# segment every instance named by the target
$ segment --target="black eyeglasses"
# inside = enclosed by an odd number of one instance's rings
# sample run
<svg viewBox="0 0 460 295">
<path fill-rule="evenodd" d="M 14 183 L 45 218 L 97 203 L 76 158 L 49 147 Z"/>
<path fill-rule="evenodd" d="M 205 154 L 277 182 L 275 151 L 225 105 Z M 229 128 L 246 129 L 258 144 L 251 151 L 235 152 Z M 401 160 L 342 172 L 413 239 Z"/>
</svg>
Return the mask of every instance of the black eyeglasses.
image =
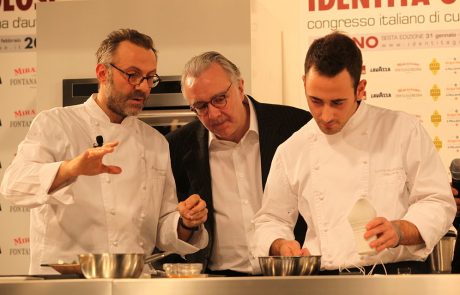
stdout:
<svg viewBox="0 0 460 295">
<path fill-rule="evenodd" d="M 209 102 L 200 102 L 202 101 L 197 102 L 190 106 L 190 110 L 196 113 L 197 115 L 202 116 L 206 115 L 208 112 L 208 105 L 210 104 L 219 109 L 221 109 L 225 107 L 227 103 L 227 95 L 229 90 L 232 85 L 232 82 L 228 87 L 223 93 L 213 96 Z"/>
<path fill-rule="evenodd" d="M 161 80 L 159 76 L 156 74 L 149 76 L 143 76 L 139 73 L 135 72 L 131 73 L 128 73 L 114 65 L 114 64 L 110 63 L 111 66 L 119 71 L 123 74 L 127 76 L 128 80 L 128 83 L 134 86 L 138 86 L 139 85 L 145 80 L 147 80 L 147 82 L 150 88 L 153 88 L 157 86 Z"/>
</svg>

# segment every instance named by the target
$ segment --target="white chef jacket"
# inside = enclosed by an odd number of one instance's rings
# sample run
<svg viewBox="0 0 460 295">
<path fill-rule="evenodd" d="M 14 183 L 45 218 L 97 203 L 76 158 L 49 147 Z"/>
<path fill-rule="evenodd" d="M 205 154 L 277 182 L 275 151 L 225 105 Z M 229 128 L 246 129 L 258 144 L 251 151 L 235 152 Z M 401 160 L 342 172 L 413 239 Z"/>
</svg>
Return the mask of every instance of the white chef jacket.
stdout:
<svg viewBox="0 0 460 295">
<path fill-rule="evenodd" d="M 322 255 L 320 268 L 332 270 L 341 268 L 410 260 L 424 260 L 449 228 L 455 215 L 456 209 L 448 181 L 447 173 L 431 140 L 417 119 L 404 113 L 371 106 L 362 102 L 357 110 L 339 133 L 332 135 L 323 134 L 313 119 L 278 148 L 274 157 L 265 189 L 262 206 L 255 218 L 257 251 L 256 256 L 268 255 L 270 246 L 276 238 L 295 239 L 292 232 L 299 212 L 305 219 L 309 227 L 303 247 L 309 249 L 312 255 Z M 367 198 L 376 209 L 377 215 L 392 220 L 404 219 L 416 225 L 426 244 L 393 248 L 376 255 L 362 256 L 357 254 L 353 232 L 347 218 L 356 200 L 363 197 Z"/>
<path fill-rule="evenodd" d="M 257 260 L 252 256 L 253 250 L 254 227 L 252 221 L 256 213 L 261 207 L 263 192 L 262 184 L 259 136 L 257 118 L 252 102 L 248 98 L 250 120 L 249 129 L 238 143 L 218 139 L 212 132 L 209 137 L 209 155 L 213 197 L 213 201 L 215 224 L 213 250 L 208 267 L 212 270 L 231 270 L 248 273 L 259 272 Z"/>
<path fill-rule="evenodd" d="M 6 171 L 2 182 L 1 193 L 14 204 L 31 208 L 30 213 L 30 274 L 54 272 L 48 268 L 41 268 L 40 264 L 45 263 L 70 262 L 78 260 L 77 254 L 90 252 L 97 253 L 105 252 L 116 253 L 143 253 L 150 254 L 155 246 L 181 254 L 193 253 L 206 246 L 208 238 L 205 229 L 196 234 L 190 244 L 178 239 L 177 232 L 177 225 L 179 214 L 176 210 L 177 202 L 174 179 L 171 171 L 168 144 L 164 137 L 153 128 L 132 116 L 127 117 L 119 124 L 112 123 L 95 101 L 95 93 L 84 104 L 62 108 L 56 108 L 42 112 L 35 118 L 25 139 L 19 145 L 17 155 Z M 120 141 L 115 151 L 104 156 L 103 163 L 122 167 L 122 173 L 117 175 L 103 174 L 95 176 L 81 176 L 48 195 L 48 191 L 63 160 L 68 160 L 76 157 L 94 144 L 98 135 L 103 136 L 104 142 Z"/>
</svg>

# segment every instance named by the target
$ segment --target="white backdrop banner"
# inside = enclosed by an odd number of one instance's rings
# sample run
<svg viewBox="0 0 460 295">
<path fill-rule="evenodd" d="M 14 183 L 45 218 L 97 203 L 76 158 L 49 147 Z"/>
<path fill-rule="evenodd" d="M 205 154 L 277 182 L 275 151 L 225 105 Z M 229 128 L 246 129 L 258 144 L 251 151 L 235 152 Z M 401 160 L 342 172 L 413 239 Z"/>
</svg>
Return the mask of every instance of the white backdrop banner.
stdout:
<svg viewBox="0 0 460 295">
<path fill-rule="evenodd" d="M 302 56 L 298 56 L 301 63 L 311 41 L 334 30 L 344 31 L 354 38 L 363 51 L 365 65 L 363 77 L 368 80 L 367 103 L 406 111 L 417 116 L 430 134 L 447 168 L 453 158 L 460 157 L 460 8 L 460 0 L 300 0 L 299 14 L 291 17 L 298 18 L 301 31 Z M 14 156 L 18 144 L 24 137 L 37 111 L 36 95 L 37 75 L 35 46 L 40 42 L 34 38 L 37 25 L 35 3 L 55 1 L 19 0 L 0 0 L 0 179 Z M 26 274 L 28 269 L 29 241 L 28 210 L 11 205 L 0 197 L 0 274 Z"/>
<path fill-rule="evenodd" d="M 313 40 L 335 30 L 344 32 L 353 37 L 363 53 L 364 65 L 362 78 L 367 80 L 366 103 L 393 109 L 403 110 L 418 117 L 430 134 L 447 170 L 453 158 L 460 158 L 460 0 L 384 0 L 380 1 L 366 0 L 301 0 L 300 19 L 302 53 L 301 60 L 303 61 L 308 48 Z"/>
<path fill-rule="evenodd" d="M 17 149 L 19 142 L 24 138 L 30 124 L 37 112 L 36 107 L 37 80 L 36 53 L 36 2 L 55 2 L 53 1 L 40 1 L 24 0 L 20 1 L 2 0 L 0 4 L 0 131 L 0 181 L 3 177 L 4 171 L 11 162 Z M 13 206 L 0 196 L 0 275 L 11 274 L 27 274 L 29 262 L 29 209 Z"/>
</svg>

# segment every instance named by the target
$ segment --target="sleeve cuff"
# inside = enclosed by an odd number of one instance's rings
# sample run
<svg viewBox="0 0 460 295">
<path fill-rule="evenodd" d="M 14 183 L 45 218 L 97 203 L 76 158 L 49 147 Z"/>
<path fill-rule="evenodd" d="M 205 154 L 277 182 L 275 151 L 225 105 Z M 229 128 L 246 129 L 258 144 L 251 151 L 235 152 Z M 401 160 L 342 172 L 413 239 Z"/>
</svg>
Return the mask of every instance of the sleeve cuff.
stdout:
<svg viewBox="0 0 460 295">
<path fill-rule="evenodd" d="M 58 162 L 45 164 L 40 168 L 39 177 L 41 189 L 40 199 L 39 202 L 43 204 L 46 203 L 59 203 L 67 205 L 74 203 L 74 199 L 71 184 L 75 182 L 75 180 L 66 183 L 59 188 L 54 191 L 50 194 L 48 192 L 55 178 L 60 166 L 62 161 Z"/>
</svg>

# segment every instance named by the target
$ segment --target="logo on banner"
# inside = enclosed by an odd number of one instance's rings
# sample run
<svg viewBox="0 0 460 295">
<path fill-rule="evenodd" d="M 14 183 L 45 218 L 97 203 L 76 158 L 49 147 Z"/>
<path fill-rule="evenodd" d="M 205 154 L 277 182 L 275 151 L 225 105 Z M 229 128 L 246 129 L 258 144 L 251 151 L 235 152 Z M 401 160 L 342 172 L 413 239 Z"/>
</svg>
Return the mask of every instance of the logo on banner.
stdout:
<svg viewBox="0 0 460 295">
<path fill-rule="evenodd" d="M 460 60 L 456 60 L 458 59 L 455 57 L 451 60 L 449 60 L 445 62 L 445 70 L 447 71 L 451 71 L 455 73 L 453 74 L 460 72 Z"/>
<path fill-rule="evenodd" d="M 379 38 L 378 40 L 377 36 L 364 36 L 359 37 L 352 37 L 353 40 L 359 48 L 363 49 L 368 48 L 372 49 L 378 47 L 379 43 Z"/>
<path fill-rule="evenodd" d="M 381 92 L 377 93 L 372 93 L 370 94 L 370 98 L 390 98 L 392 97 L 391 93 L 387 92 Z"/>
<path fill-rule="evenodd" d="M 415 98 L 422 97 L 422 93 L 421 89 L 415 88 L 400 88 L 398 89 L 397 90 L 396 97 L 399 98 L 405 98 L 410 99 Z"/>
<path fill-rule="evenodd" d="M 415 72 L 422 71 L 422 67 L 419 63 L 413 62 L 402 62 L 396 64 L 395 72 Z"/>
<path fill-rule="evenodd" d="M 35 109 L 26 109 L 24 110 L 15 110 L 14 113 L 14 117 L 18 119 L 19 120 L 16 120 L 10 121 L 10 128 L 19 128 L 26 127 L 26 128 L 30 127 L 33 118 L 35 117 L 36 113 Z M 27 119 L 25 118 L 30 118 L 31 119 Z"/>
<path fill-rule="evenodd" d="M 29 116 L 35 117 L 36 113 L 35 109 L 27 109 L 25 110 L 18 110 L 14 111 L 14 114 L 16 118 L 24 117 Z"/>
<path fill-rule="evenodd" d="M 452 127 L 456 127 L 460 126 L 460 114 L 458 109 L 454 110 L 456 111 L 449 113 L 449 112 L 445 115 L 447 116 L 446 123 Z"/>
<path fill-rule="evenodd" d="M 430 95 L 434 101 L 437 101 L 438 99 L 441 95 L 441 91 L 439 87 L 435 84 L 434 84 L 432 88 L 430 90 Z"/>
<path fill-rule="evenodd" d="M 435 146 L 435 148 L 439 151 L 442 147 L 443 143 L 442 142 L 438 136 L 435 136 L 433 140 L 433 142 Z"/>
<path fill-rule="evenodd" d="M 2 5 L 2 10 L 6 12 L 7 11 L 14 11 L 17 9 L 16 8 L 21 11 L 27 11 L 31 9 L 31 8 L 36 9 L 36 3 L 33 2 L 55 2 L 55 0 L 36 0 L 34 1 L 30 0 L 26 1 L 12 0 L 3 0 L 5 1 L 0 1 L 0 8 Z"/>
<path fill-rule="evenodd" d="M 438 127 L 441 122 L 442 118 L 438 111 L 436 109 L 433 114 L 431 116 L 431 121 L 435 127 Z"/>
<path fill-rule="evenodd" d="M 434 57 L 429 66 L 430 71 L 434 74 L 432 75 L 436 75 L 440 69 L 440 64 Z"/>
<path fill-rule="evenodd" d="M 10 211 L 8 212 L 13 213 L 29 213 L 30 211 L 30 209 L 25 207 L 11 205 L 10 207 Z"/>
<path fill-rule="evenodd" d="M 18 68 L 14 69 L 14 73 L 16 77 L 17 76 L 28 74 L 36 74 L 37 72 L 37 71 L 35 67 L 27 67 L 25 68 Z"/>
<path fill-rule="evenodd" d="M 10 79 L 10 86 L 36 86 L 37 82 L 36 73 L 37 75 L 37 69 L 34 67 L 28 67 L 24 68 L 18 68 L 14 69 L 14 77 Z"/>
<path fill-rule="evenodd" d="M 29 237 L 16 237 L 18 238 L 13 238 L 13 242 L 15 247 L 9 249 L 9 255 L 13 256 L 24 255 L 29 255 L 30 251 L 29 249 L 30 239 Z M 26 246 L 28 247 L 23 247 Z"/>
<path fill-rule="evenodd" d="M 374 67 L 370 68 L 370 72 L 391 72 L 391 68 L 389 67 L 380 66 L 378 67 Z"/>
<path fill-rule="evenodd" d="M 445 96 L 448 97 L 454 97 L 455 100 L 458 100 L 458 97 L 460 97 L 460 85 L 459 85 L 456 83 L 455 83 L 451 86 L 447 86 L 446 88 L 446 92 Z"/>
<path fill-rule="evenodd" d="M 447 141 L 447 149 L 449 150 L 453 150 L 457 152 L 460 152 L 460 137 L 458 135 L 453 138 L 449 138 Z"/>
<path fill-rule="evenodd" d="M 10 121 L 10 128 L 29 128 L 32 122 L 32 120 L 13 120 L 15 121 Z"/>
</svg>

